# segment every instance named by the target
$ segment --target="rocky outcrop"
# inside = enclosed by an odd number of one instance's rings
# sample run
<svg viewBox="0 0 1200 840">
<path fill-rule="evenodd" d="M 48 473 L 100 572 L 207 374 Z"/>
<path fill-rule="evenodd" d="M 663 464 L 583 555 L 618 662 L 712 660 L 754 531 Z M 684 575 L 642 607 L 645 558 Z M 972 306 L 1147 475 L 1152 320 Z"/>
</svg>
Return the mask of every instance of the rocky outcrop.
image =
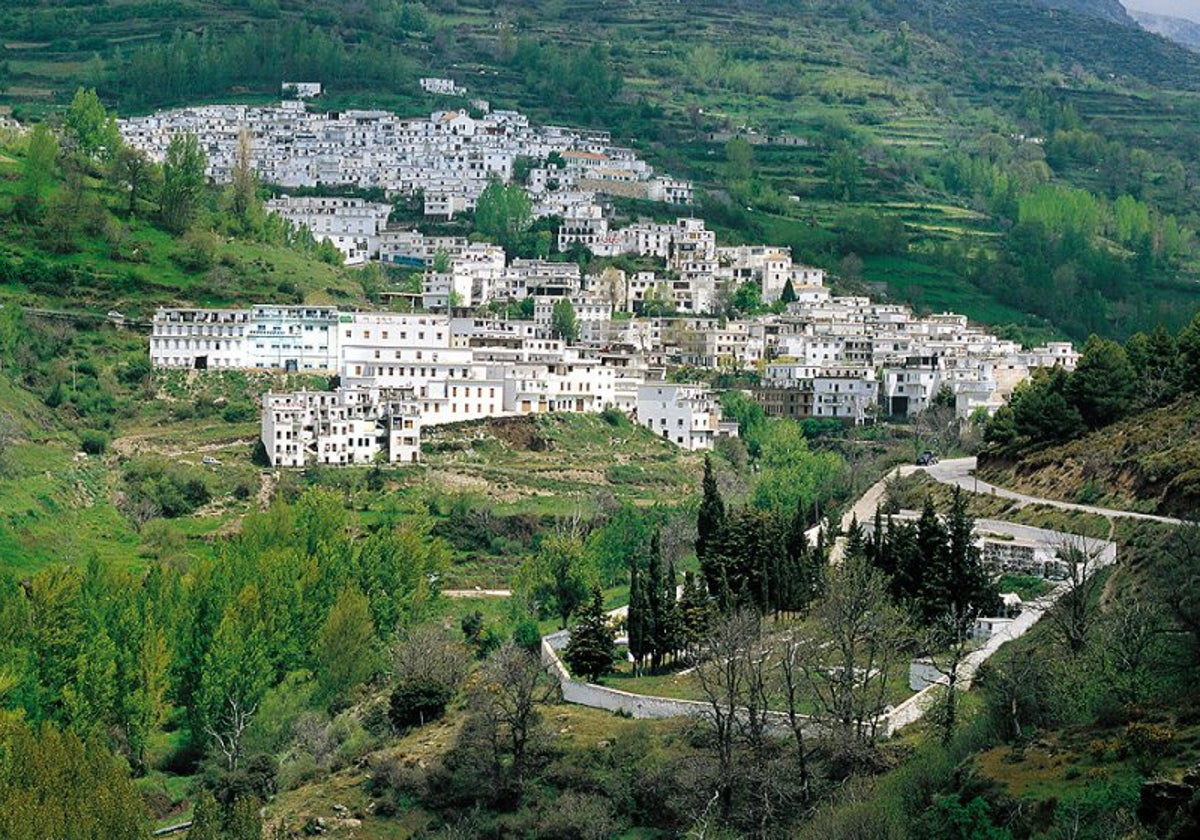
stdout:
<svg viewBox="0 0 1200 840">
<path fill-rule="evenodd" d="M 1157 836 L 1171 838 L 1191 838 L 1200 837 L 1200 764 L 1185 773 L 1181 782 L 1158 779 L 1148 780 L 1142 785 L 1137 815 L 1142 824 L 1153 829 Z"/>
</svg>

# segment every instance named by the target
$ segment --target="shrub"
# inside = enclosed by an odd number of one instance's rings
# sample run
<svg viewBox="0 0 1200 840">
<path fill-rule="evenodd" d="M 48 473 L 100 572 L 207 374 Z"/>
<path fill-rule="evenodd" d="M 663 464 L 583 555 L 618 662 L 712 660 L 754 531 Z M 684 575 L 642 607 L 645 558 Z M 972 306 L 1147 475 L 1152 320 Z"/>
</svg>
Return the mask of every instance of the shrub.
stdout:
<svg viewBox="0 0 1200 840">
<path fill-rule="evenodd" d="M 233 403 L 226 406 L 221 413 L 222 421 L 229 423 L 239 423 L 252 421 L 257 418 L 258 413 L 252 403 Z"/>
<path fill-rule="evenodd" d="M 108 435 L 101 431 L 95 430 L 85 430 L 80 437 L 80 443 L 82 450 L 90 455 L 102 455 L 106 450 L 109 443 L 109 439 Z"/>
<path fill-rule="evenodd" d="M 600 414 L 600 418 L 609 425 L 618 428 L 625 426 L 628 422 L 624 414 L 618 409 L 612 406 L 607 406 Z"/>
<path fill-rule="evenodd" d="M 421 725 L 441 717 L 453 695 L 452 689 L 431 679 L 404 680 L 393 690 L 389 705 L 389 719 L 397 729 L 402 730 Z"/>
<path fill-rule="evenodd" d="M 513 634 L 513 640 L 515 644 L 524 649 L 534 652 L 539 650 L 542 638 L 537 622 L 531 619 L 527 619 L 520 622 L 516 627 Z"/>
</svg>

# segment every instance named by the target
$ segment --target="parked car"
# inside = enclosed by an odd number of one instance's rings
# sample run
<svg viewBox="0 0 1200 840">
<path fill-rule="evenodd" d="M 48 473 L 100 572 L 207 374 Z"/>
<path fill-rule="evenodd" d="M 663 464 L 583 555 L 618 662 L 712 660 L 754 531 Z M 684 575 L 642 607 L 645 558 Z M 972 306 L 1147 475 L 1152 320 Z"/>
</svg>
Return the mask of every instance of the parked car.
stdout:
<svg viewBox="0 0 1200 840">
<path fill-rule="evenodd" d="M 932 450 L 925 450 L 916 460 L 916 465 L 921 466 L 926 466 L 933 465 L 938 463 L 938 457 Z"/>
</svg>

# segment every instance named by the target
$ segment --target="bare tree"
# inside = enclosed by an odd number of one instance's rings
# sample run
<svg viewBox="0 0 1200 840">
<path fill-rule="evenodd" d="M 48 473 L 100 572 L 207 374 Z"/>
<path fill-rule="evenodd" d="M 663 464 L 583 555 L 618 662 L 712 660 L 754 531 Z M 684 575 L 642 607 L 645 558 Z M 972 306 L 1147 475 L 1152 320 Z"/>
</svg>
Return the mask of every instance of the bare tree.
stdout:
<svg viewBox="0 0 1200 840">
<path fill-rule="evenodd" d="M 863 557 L 852 556 L 832 570 L 826 594 L 813 611 L 818 644 L 811 659 L 802 666 L 821 719 L 847 741 L 871 746 L 877 738 L 878 725 L 887 707 L 887 682 L 902 658 L 902 646 L 907 636 L 907 626 L 903 615 L 888 595 L 886 577 Z"/>
<path fill-rule="evenodd" d="M 1002 736 L 1008 739 L 1021 739 L 1025 733 L 1025 722 L 1039 720 L 1045 700 L 1045 693 L 1042 680 L 1047 664 L 1032 648 L 1022 648 L 1014 651 L 1005 651 L 1000 655 L 992 658 L 980 671 L 977 681 L 993 709 L 993 718 L 1002 730 Z"/>
<path fill-rule="evenodd" d="M 970 609 L 964 610 L 953 604 L 948 611 L 923 633 L 922 646 L 927 652 L 930 664 L 946 680 L 945 689 L 938 707 L 937 722 L 943 744 L 950 744 L 957 723 L 958 694 L 962 687 L 962 666 L 972 648 L 972 633 L 979 610 Z"/>
<path fill-rule="evenodd" d="M 1149 572 L 1155 600 L 1159 601 L 1178 627 L 1191 636 L 1191 664 L 1200 664 L 1200 522 L 1191 522 L 1175 527 L 1162 543 L 1154 564 Z"/>
<path fill-rule="evenodd" d="M 748 610 L 739 610 L 716 624 L 705 645 L 702 660 L 695 672 L 706 702 L 705 720 L 711 730 L 717 761 L 716 793 L 722 822 L 728 822 L 732 812 L 734 776 L 734 754 L 740 726 L 739 715 L 744 713 L 744 705 L 747 699 L 749 678 L 746 665 L 754 658 L 750 651 L 758 649 L 761 629 L 758 615 Z"/>
<path fill-rule="evenodd" d="M 1156 678 L 1162 666 L 1165 652 L 1163 645 L 1169 626 L 1162 608 L 1126 588 L 1107 606 L 1103 628 L 1103 643 L 1100 647 L 1104 666 L 1117 700 L 1126 705 L 1137 705 L 1153 694 Z"/>
<path fill-rule="evenodd" d="M 10 447 L 19 440 L 20 430 L 15 420 L 8 413 L 0 413 L 0 474 L 6 471 L 5 458 Z"/>
<path fill-rule="evenodd" d="M 1069 534 L 1057 546 L 1057 557 L 1065 564 L 1065 590 L 1047 614 L 1051 626 L 1072 655 L 1079 655 L 1087 646 L 1100 610 L 1100 594 L 1104 581 L 1098 574 L 1106 544 L 1101 541 Z"/>
<path fill-rule="evenodd" d="M 808 695 L 808 684 L 805 678 L 807 665 L 817 654 L 819 643 L 811 631 L 800 625 L 782 633 L 776 642 L 779 655 L 778 675 L 783 706 L 794 740 L 801 795 L 805 802 L 811 801 L 810 751 L 806 744 L 805 731 L 809 722 L 808 717 L 800 712 Z"/>
<path fill-rule="evenodd" d="M 472 654 L 464 644 L 454 639 L 441 628 L 427 625 L 410 628 L 392 650 L 392 673 L 398 680 L 415 680 L 443 685 L 452 691 L 458 688 L 466 674 Z"/>
<path fill-rule="evenodd" d="M 537 656 L 526 651 L 510 642 L 498 649 L 486 660 L 477 673 L 478 680 L 470 700 L 473 729 L 486 743 L 492 782 L 501 796 L 519 800 L 523 792 L 531 757 L 541 732 L 541 707 L 555 699 L 558 687 L 549 677 Z"/>
<path fill-rule="evenodd" d="M 779 721 L 771 716 L 770 705 L 777 683 L 779 647 L 762 634 L 761 618 L 753 611 L 743 610 L 732 614 L 717 624 L 707 641 L 702 660 L 695 670 L 706 700 L 705 722 L 711 735 L 716 760 L 713 795 L 694 824 L 693 833 L 708 822 L 708 812 L 715 804 L 721 825 L 739 829 L 739 835 L 765 839 L 785 824 L 794 804 L 804 798 L 795 784 L 795 767 L 776 732 Z"/>
<path fill-rule="evenodd" d="M 213 723 L 205 725 L 204 730 L 213 740 L 218 749 L 225 757 L 227 770 L 236 770 L 242 754 L 242 749 L 245 732 L 258 709 L 258 703 L 248 704 L 231 694 L 226 699 L 226 705 Z"/>
</svg>

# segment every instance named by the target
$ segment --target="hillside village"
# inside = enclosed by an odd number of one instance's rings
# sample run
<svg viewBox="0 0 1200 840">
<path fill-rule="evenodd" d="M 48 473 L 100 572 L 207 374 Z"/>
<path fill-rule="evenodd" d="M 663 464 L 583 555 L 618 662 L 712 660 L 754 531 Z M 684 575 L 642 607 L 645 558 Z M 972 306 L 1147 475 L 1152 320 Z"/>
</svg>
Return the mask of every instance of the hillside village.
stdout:
<svg viewBox="0 0 1200 840">
<path fill-rule="evenodd" d="M 256 306 L 248 310 L 161 309 L 155 316 L 149 354 L 156 368 L 288 370 L 339 376 L 339 395 L 328 404 L 299 393 L 263 401 L 263 442 L 277 463 L 300 466 L 302 452 L 315 453 L 322 463 L 367 463 L 380 451 L 388 461 L 413 459 L 417 450 L 391 444 L 388 437 L 349 431 L 345 413 L 350 405 L 368 429 L 402 415 L 422 425 L 543 412 L 621 410 L 686 450 L 710 450 L 719 436 L 736 433 L 736 424 L 723 424 L 714 395 L 705 386 L 666 381 L 681 366 L 714 373 L 754 367 L 763 373 L 752 394 L 772 416 L 826 419 L 858 425 L 891 415 L 916 416 L 947 388 L 958 417 L 995 410 L 1037 368 L 1059 366 L 1072 371 L 1079 355 L 1067 342 L 1027 350 L 970 325 L 965 317 L 948 313 L 921 318 L 904 306 L 874 303 L 867 298 L 830 295 L 818 270 L 791 266 L 787 253 L 757 249 L 716 249 L 702 222 L 683 218 L 677 228 L 685 244 L 707 232 L 708 257 L 723 252 L 749 256 L 729 269 L 770 287 L 768 264 L 796 295 L 780 314 L 733 320 L 710 317 L 628 317 L 639 309 L 634 278 L 611 268 L 603 281 L 586 283 L 576 264 L 520 260 L 505 265 L 503 250 L 491 244 L 438 243 L 438 249 L 454 249 L 449 274 L 426 274 L 425 313 L 343 312 L 331 307 Z M 477 316 L 430 291 L 440 282 L 471 290 L 473 305 L 534 298 L 533 321 Z M 576 335 L 564 336 L 554 317 L 555 305 L 567 300 Z M 715 275 L 697 272 L 694 282 L 716 284 Z M 423 243 L 411 252 L 429 255 L 430 245 Z M 672 234 L 668 252 L 679 254 Z"/>
<path fill-rule="evenodd" d="M 568 215 L 573 207 L 590 204 L 596 190 L 675 204 L 691 204 L 694 192 L 691 183 L 655 174 L 653 168 L 630 149 L 614 146 L 609 132 L 531 125 L 527 117 L 514 111 L 491 110 L 485 101 L 476 101 L 471 110 L 436 111 L 427 118 L 403 119 L 383 110 L 309 111 L 301 98 L 266 107 L 218 105 L 177 109 L 120 121 L 123 141 L 161 163 L 173 136 L 194 133 L 208 158 L 208 175 L 219 184 L 229 182 L 239 154 L 239 138 L 248 137 L 253 167 L 261 181 L 285 188 L 327 186 L 383 189 L 389 196 L 422 196 L 425 216 L 448 218 L 471 210 L 490 179 L 511 180 L 518 157 L 549 162 L 529 172 L 529 191 L 535 197 L 534 216 Z M 375 208 L 356 203 L 336 206 L 350 230 L 359 215 L 373 216 Z"/>
<path fill-rule="evenodd" d="M 1078 6 L 1120 11 L 1117 0 L 833 2 L 518 4 L 83 0 L 0 12 L 0 259 L 0 840 L 79 835 L 81 840 L 332 838 L 371 840 L 664 840 L 675 837 L 770 840 L 1182 840 L 1200 835 L 1200 528 L 1200 313 L 1194 313 L 1197 262 L 1193 61 L 1074 18 Z M 1086 56 L 1096 50 L 1172 67 L 1180 89 Z M 34 68 L 64 87 L 6 114 L 6 94 L 28 97 Z"/>
<path fill-rule="evenodd" d="M 422 313 L 342 312 L 332 307 L 257 306 L 249 310 L 161 309 L 155 317 L 149 355 L 155 368 L 283 370 L 338 376 L 335 394 L 267 394 L 262 405 L 262 442 L 274 466 L 417 461 L 421 426 L 551 411 L 622 411 L 687 451 L 711 450 L 719 437 L 736 435 L 736 424 L 723 422 L 716 396 L 705 386 L 672 380 L 680 366 L 707 373 L 757 369 L 761 381 L 750 393 L 771 416 L 825 419 L 860 425 L 886 416 L 916 416 L 941 393 L 951 394 L 957 418 L 995 411 L 1037 367 L 1074 368 L 1079 355 L 1066 341 L 1028 350 L 990 335 L 953 312 L 918 318 L 909 307 L 831 294 L 821 270 L 793 263 L 789 247 L 721 245 L 702 219 L 681 216 L 674 224 L 640 221 L 613 229 L 599 194 L 634 195 L 677 205 L 691 202 L 691 185 L 657 175 L 628 149 L 613 147 L 607 133 L 532 126 L 524 115 L 475 104 L 478 120 L 464 111 L 438 111 L 426 119 L 401 120 L 386 112 L 314 113 L 299 99 L 271 108 L 216 106 L 183 109 L 122 121 L 123 140 L 160 160 L 174 136 L 194 132 L 208 156 L 208 175 L 217 182 L 231 181 L 238 157 L 248 155 L 259 178 L 282 186 L 383 188 L 388 196 L 423 196 L 425 215 L 448 218 L 471 209 L 490 181 L 511 182 L 518 157 L 533 161 L 525 187 L 537 216 L 559 216 L 558 251 L 581 247 L 596 256 L 632 255 L 662 268 L 629 272 L 612 267 L 587 277 L 576 263 L 508 257 L 501 245 L 388 225 L 390 205 L 351 197 L 277 197 L 265 207 L 336 247 L 348 264 L 379 262 L 422 270 L 420 293 L 388 292 Z M 721 299 L 748 284 L 779 313 L 732 320 L 712 315 Z M 532 321 L 482 315 L 483 307 L 532 302 Z"/>
</svg>

